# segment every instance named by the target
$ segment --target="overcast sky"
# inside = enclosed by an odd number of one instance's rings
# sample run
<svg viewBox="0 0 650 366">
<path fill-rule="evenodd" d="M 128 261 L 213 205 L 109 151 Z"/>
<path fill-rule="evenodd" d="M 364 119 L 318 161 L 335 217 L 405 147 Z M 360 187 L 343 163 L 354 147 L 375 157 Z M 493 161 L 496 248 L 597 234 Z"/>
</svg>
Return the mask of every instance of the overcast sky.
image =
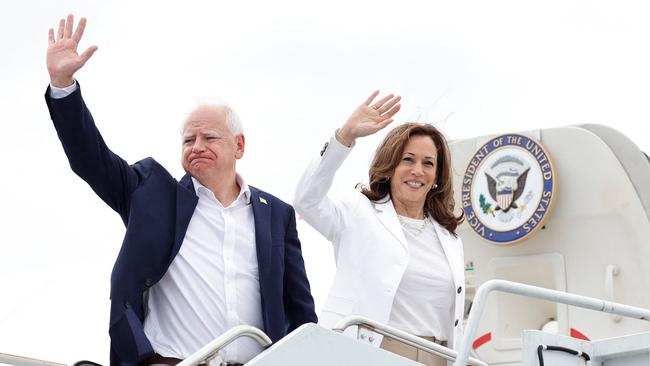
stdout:
<svg viewBox="0 0 650 366">
<path fill-rule="evenodd" d="M 152 155 L 177 177 L 181 177 L 179 127 L 184 114 L 198 97 L 220 98 L 232 104 L 243 119 L 247 142 L 245 155 L 237 167 L 248 182 L 291 202 L 297 180 L 309 161 L 358 104 L 376 88 L 403 96 L 403 106 L 396 123 L 407 120 L 436 123 L 452 139 L 585 123 L 606 124 L 626 134 L 644 151 L 650 150 L 650 136 L 646 127 L 650 119 L 650 2 L 589 0 L 505 1 L 237 1 L 75 1 L 27 0 L 4 3 L 0 35 L 2 54 L 0 58 L 0 119 L 2 126 L 0 200 L 3 210 L 0 261 L 0 351 L 67 363 L 86 358 L 108 364 L 109 275 L 124 231 L 121 221 L 69 168 L 42 99 L 48 80 L 45 64 L 47 30 L 68 13 L 89 18 L 81 48 L 94 44 L 100 48 L 77 76 L 87 103 L 108 145 L 130 163 Z M 330 245 L 302 221 L 298 227 L 318 309 L 323 303 L 334 268 Z M 383 133 L 360 141 L 339 174 L 332 192 L 335 196 L 366 178 L 367 165 Z"/>
</svg>

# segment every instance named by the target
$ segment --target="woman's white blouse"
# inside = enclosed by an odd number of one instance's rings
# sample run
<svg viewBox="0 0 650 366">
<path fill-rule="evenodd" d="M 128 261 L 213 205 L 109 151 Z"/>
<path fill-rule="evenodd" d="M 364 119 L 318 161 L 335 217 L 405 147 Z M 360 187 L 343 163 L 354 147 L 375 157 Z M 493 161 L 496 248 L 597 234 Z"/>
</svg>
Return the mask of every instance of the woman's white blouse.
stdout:
<svg viewBox="0 0 650 366">
<path fill-rule="evenodd" d="M 440 340 L 449 340 L 449 325 L 452 321 L 455 295 L 453 277 L 443 249 L 434 229 L 433 223 L 428 219 L 422 220 L 399 216 L 399 220 L 402 224 L 409 251 L 409 261 L 394 298 L 390 316 L 389 325 L 413 334 L 421 336 L 433 336 Z"/>
</svg>

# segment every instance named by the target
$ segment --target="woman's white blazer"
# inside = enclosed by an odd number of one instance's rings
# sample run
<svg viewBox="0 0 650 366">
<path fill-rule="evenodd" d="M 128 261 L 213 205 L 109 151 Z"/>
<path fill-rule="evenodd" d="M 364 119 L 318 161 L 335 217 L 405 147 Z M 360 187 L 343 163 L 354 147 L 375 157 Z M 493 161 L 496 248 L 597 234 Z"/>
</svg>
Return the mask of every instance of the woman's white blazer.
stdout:
<svg viewBox="0 0 650 366">
<path fill-rule="evenodd" d="M 409 250 L 399 221 L 391 200 L 387 198 L 378 202 L 371 201 L 357 190 L 353 190 L 342 200 L 328 199 L 327 193 L 331 186 L 336 172 L 352 149 L 340 143 L 333 137 L 308 168 L 301 179 L 296 192 L 294 205 L 297 212 L 312 226 L 330 241 L 333 245 L 337 269 L 333 283 L 319 319 L 321 325 L 331 328 L 343 317 L 354 314 L 364 316 L 385 324 L 389 321 L 393 300 L 409 260 Z M 456 291 L 449 296 L 455 296 L 454 320 L 449 324 L 452 337 L 448 341 L 448 347 L 454 347 L 455 341 L 460 339 L 465 300 L 463 242 L 434 221 L 434 226 L 451 269 Z M 382 337 L 374 334 L 372 344 L 379 345 Z"/>
</svg>

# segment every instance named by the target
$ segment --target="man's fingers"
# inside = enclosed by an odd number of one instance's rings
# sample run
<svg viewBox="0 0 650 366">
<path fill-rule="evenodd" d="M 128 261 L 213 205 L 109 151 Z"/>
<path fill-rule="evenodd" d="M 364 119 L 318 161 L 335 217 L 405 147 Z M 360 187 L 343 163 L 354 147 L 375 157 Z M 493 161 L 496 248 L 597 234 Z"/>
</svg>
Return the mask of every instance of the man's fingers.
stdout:
<svg viewBox="0 0 650 366">
<path fill-rule="evenodd" d="M 48 42 L 49 44 L 53 44 L 55 42 L 54 35 L 54 31 L 51 27 L 48 32 Z"/>
<path fill-rule="evenodd" d="M 86 23 L 86 18 L 81 18 L 72 38 L 75 42 L 79 43 L 83 35 L 85 29 Z"/>
<path fill-rule="evenodd" d="M 368 97 L 364 103 L 364 105 L 369 106 L 370 104 L 379 93 L 379 90 L 376 90 Z"/>
<path fill-rule="evenodd" d="M 393 98 L 392 98 L 389 102 L 385 104 L 378 109 L 377 110 L 381 116 L 384 113 L 389 110 L 396 104 L 401 100 L 401 96 L 397 96 Z"/>
<path fill-rule="evenodd" d="M 81 58 L 83 63 L 85 64 L 88 60 L 94 53 L 98 48 L 97 46 L 92 46 L 88 48 L 80 55 L 80 59 Z"/>
<path fill-rule="evenodd" d="M 64 37 L 65 38 L 70 38 L 72 34 L 72 30 L 74 23 L 74 19 L 72 14 L 70 14 L 67 16 L 67 20 L 65 24 Z"/>
<path fill-rule="evenodd" d="M 377 110 L 381 107 L 389 100 L 392 98 L 393 98 L 393 94 L 389 94 L 375 103 L 372 107 L 372 108 Z"/>
<path fill-rule="evenodd" d="M 59 22 L 59 25 L 57 33 L 57 40 L 59 40 L 63 38 L 65 24 L 65 20 L 63 19 L 62 18 Z"/>
</svg>

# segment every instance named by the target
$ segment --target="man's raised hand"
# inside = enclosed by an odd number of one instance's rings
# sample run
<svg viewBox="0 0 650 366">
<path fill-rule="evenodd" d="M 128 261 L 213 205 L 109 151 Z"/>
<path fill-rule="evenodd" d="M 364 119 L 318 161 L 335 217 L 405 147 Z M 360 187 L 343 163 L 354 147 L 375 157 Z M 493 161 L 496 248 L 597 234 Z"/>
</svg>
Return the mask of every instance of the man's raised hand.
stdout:
<svg viewBox="0 0 650 366">
<path fill-rule="evenodd" d="M 84 65 L 97 49 L 97 46 L 88 47 L 80 56 L 77 52 L 78 43 L 82 38 L 86 23 L 86 18 L 81 18 L 76 29 L 73 34 L 74 19 L 72 14 L 67 16 L 67 20 L 60 19 L 58 30 L 55 39 L 54 29 L 49 28 L 49 45 L 47 51 L 46 63 L 52 85 L 59 88 L 66 87 L 73 84 L 74 80 L 74 73 L 84 66 Z"/>
</svg>

